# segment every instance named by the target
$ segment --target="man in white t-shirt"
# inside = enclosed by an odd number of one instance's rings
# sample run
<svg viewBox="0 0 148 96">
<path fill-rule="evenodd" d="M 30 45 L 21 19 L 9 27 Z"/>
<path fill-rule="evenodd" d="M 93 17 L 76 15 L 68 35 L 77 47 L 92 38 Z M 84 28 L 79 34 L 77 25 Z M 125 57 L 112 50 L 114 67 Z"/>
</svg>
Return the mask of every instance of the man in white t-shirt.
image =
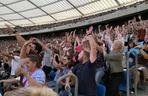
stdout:
<svg viewBox="0 0 148 96">
<path fill-rule="evenodd" d="M 13 56 L 12 60 L 11 61 L 11 75 L 14 76 L 15 76 L 15 75 L 17 68 L 19 68 L 21 64 L 20 63 L 20 57 L 18 56 Z"/>
<path fill-rule="evenodd" d="M 3 55 L 10 58 L 11 60 L 11 76 L 15 76 L 15 75 L 17 68 L 19 68 L 21 64 L 20 63 L 20 59 L 19 54 L 20 56 L 20 51 L 19 50 L 15 50 L 14 52 L 13 50 L 13 55 L 11 55 L 7 53 L 2 52 Z"/>
</svg>

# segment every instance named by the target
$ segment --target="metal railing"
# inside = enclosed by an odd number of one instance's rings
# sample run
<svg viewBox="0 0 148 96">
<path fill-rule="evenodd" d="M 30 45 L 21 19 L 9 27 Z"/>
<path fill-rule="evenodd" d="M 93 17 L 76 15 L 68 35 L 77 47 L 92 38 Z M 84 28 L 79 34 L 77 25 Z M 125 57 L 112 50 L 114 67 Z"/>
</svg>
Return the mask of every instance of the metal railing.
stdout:
<svg viewBox="0 0 148 96">
<path fill-rule="evenodd" d="M 130 77 L 129 73 L 130 75 L 130 70 L 129 65 L 130 61 L 129 63 L 129 56 L 132 52 L 135 56 L 135 70 L 137 70 L 138 64 L 138 57 L 136 52 L 135 51 L 131 51 L 129 52 L 128 53 L 126 58 L 126 62 L 127 72 L 127 96 L 130 96 L 130 81 L 129 83 L 130 78 L 129 75 Z M 134 83 L 135 95 L 135 96 L 139 96 L 137 94 L 137 84 Z"/>
<path fill-rule="evenodd" d="M 60 82 L 61 81 L 65 79 L 68 77 L 74 77 L 75 81 L 75 87 L 74 96 L 78 96 L 78 80 L 77 76 L 72 73 L 68 73 L 68 74 L 62 76 L 57 80 L 56 91 L 58 94 Z"/>
</svg>

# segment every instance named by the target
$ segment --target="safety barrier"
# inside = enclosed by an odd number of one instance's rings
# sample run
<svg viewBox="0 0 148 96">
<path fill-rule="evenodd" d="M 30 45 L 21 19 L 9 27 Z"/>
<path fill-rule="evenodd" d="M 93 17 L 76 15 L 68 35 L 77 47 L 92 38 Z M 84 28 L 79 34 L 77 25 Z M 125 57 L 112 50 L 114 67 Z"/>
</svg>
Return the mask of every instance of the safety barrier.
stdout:
<svg viewBox="0 0 148 96">
<path fill-rule="evenodd" d="M 130 64 L 129 60 L 129 56 L 132 52 L 135 56 L 135 68 L 137 71 L 138 63 L 138 57 L 136 52 L 135 51 L 132 51 L 128 52 L 128 53 L 126 57 L 126 61 L 127 73 L 127 96 L 130 96 L 130 81 L 129 83 L 130 76 L 129 78 L 130 74 L 129 76 L 130 73 L 129 62 Z M 135 94 L 135 96 L 139 96 L 137 94 L 137 84 L 134 84 Z"/>
</svg>

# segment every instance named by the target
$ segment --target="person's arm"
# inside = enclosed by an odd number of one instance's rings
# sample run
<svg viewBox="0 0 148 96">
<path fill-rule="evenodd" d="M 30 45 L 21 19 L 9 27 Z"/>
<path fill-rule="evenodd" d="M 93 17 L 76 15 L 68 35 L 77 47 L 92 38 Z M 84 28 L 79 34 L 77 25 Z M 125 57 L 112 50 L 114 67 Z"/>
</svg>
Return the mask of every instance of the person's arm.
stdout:
<svg viewBox="0 0 148 96">
<path fill-rule="evenodd" d="M 60 66 L 59 62 L 60 64 L 59 55 L 57 53 L 55 56 L 54 54 L 53 63 L 54 67 L 57 69 L 61 70 L 64 69 Z M 57 56 L 59 61 L 56 60 L 56 56 Z"/>
<path fill-rule="evenodd" d="M 28 74 L 30 73 L 26 73 L 23 75 L 27 78 L 29 86 L 35 86 L 42 87 L 44 84 L 39 83 Z"/>
<path fill-rule="evenodd" d="M 14 56 L 12 56 L 9 54 L 5 52 L 1 52 L 2 55 L 7 57 L 10 58 L 14 59 Z"/>
<path fill-rule="evenodd" d="M 88 38 L 90 46 L 90 62 L 92 63 L 96 60 L 97 56 L 97 52 L 96 48 L 97 50 L 97 45 L 92 35 L 89 35 Z"/>
<path fill-rule="evenodd" d="M 8 25 L 6 23 L 6 26 L 9 32 L 14 32 L 15 34 L 15 36 L 17 40 L 19 46 L 22 47 L 26 41 L 17 31 Z"/>
<path fill-rule="evenodd" d="M 144 23 L 143 22 L 141 16 L 139 14 L 138 19 L 140 20 L 140 24 Z"/>
<path fill-rule="evenodd" d="M 38 39 L 36 38 L 31 38 L 34 40 L 39 44 L 41 45 L 44 50 L 48 50 L 49 48 Z"/>
<path fill-rule="evenodd" d="M 80 40 L 78 36 L 77 35 L 74 43 L 74 53 L 76 48 L 76 47 L 81 45 L 80 42 Z"/>
<path fill-rule="evenodd" d="M 101 28 L 100 30 L 101 24 L 100 26 L 99 24 L 98 29 L 99 34 L 101 32 Z"/>
<path fill-rule="evenodd" d="M 20 81 L 20 77 L 18 77 L 16 78 L 4 80 L 0 80 L 0 83 L 18 83 L 16 82 Z"/>
<path fill-rule="evenodd" d="M 28 53 L 30 52 L 30 48 L 28 48 L 28 45 L 33 41 L 29 40 L 27 41 L 26 41 L 21 49 L 20 56 L 21 59 L 26 58 Z"/>
<path fill-rule="evenodd" d="M 45 79 L 43 75 L 42 77 L 43 74 L 38 74 L 38 76 L 34 78 L 30 76 L 32 75 L 30 75 L 28 71 L 27 73 L 22 67 L 21 73 L 22 71 L 23 76 L 26 77 L 26 78 L 28 82 L 29 86 L 36 86 L 40 87 L 44 86 L 44 83 L 46 82 L 42 81 L 41 81 L 42 78 L 44 80 Z M 39 79 L 40 77 L 41 79 Z"/>
<path fill-rule="evenodd" d="M 75 53 L 77 51 L 75 50 L 77 46 L 77 41 L 75 41 L 74 44 L 74 48 L 73 49 Z"/>
<path fill-rule="evenodd" d="M 65 89 L 69 89 L 71 84 L 70 83 L 71 77 L 70 76 L 66 78 L 65 87 Z M 68 74 L 72 73 L 71 69 L 68 73 Z"/>
<path fill-rule="evenodd" d="M 16 37 L 18 45 L 21 47 L 23 46 L 26 41 L 19 33 L 16 33 L 15 37 Z"/>
<path fill-rule="evenodd" d="M 66 78 L 65 89 L 69 89 L 70 87 L 70 77 L 68 77 Z"/>
</svg>

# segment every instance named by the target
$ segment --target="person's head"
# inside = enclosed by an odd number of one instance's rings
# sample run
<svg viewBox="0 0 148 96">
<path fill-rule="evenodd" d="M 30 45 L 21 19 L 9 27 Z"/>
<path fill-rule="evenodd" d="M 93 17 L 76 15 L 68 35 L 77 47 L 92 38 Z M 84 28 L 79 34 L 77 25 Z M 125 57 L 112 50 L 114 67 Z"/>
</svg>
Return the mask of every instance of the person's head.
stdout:
<svg viewBox="0 0 148 96">
<path fill-rule="evenodd" d="M 16 90 L 6 92 L 4 95 L 5 96 L 58 96 L 56 92 L 55 93 L 52 89 L 45 87 L 28 87 L 26 88 L 20 88 Z"/>
<path fill-rule="evenodd" d="M 62 59 L 62 63 L 65 67 L 66 66 L 70 68 L 74 65 L 74 61 L 73 61 L 72 57 L 68 56 L 64 56 Z"/>
<path fill-rule="evenodd" d="M 26 66 L 28 67 L 29 71 L 34 71 L 32 70 L 37 69 L 41 67 L 41 62 L 40 64 L 39 57 L 36 55 L 29 55 L 26 59 Z"/>
<path fill-rule="evenodd" d="M 135 47 L 135 44 L 132 40 L 128 42 L 128 47 L 131 48 Z"/>
<path fill-rule="evenodd" d="M 123 43 L 120 41 L 119 40 L 115 40 L 112 46 L 113 51 L 120 52 L 123 50 Z"/>
<path fill-rule="evenodd" d="M 68 65 L 66 64 L 70 63 L 70 58 L 68 56 L 64 56 L 63 58 L 62 56 L 62 62 L 64 65 Z"/>
<path fill-rule="evenodd" d="M 146 41 L 144 41 L 143 45 L 144 43 L 144 45 L 143 49 L 147 51 L 148 51 L 148 40 Z"/>
<path fill-rule="evenodd" d="M 33 48 L 34 51 L 39 54 L 42 50 L 42 46 L 41 45 L 37 43 L 33 43 L 34 47 Z"/>
<path fill-rule="evenodd" d="M 38 54 L 40 54 L 40 53 L 42 50 L 42 46 L 39 44 L 35 42 L 31 43 L 28 45 L 26 51 L 27 49 L 27 54 L 32 54 L 32 52 L 34 52 Z"/>
<path fill-rule="evenodd" d="M 81 62 L 90 60 L 89 59 L 90 53 L 88 51 L 84 50 L 83 50 L 79 53 L 78 58 L 78 60 Z"/>
</svg>

